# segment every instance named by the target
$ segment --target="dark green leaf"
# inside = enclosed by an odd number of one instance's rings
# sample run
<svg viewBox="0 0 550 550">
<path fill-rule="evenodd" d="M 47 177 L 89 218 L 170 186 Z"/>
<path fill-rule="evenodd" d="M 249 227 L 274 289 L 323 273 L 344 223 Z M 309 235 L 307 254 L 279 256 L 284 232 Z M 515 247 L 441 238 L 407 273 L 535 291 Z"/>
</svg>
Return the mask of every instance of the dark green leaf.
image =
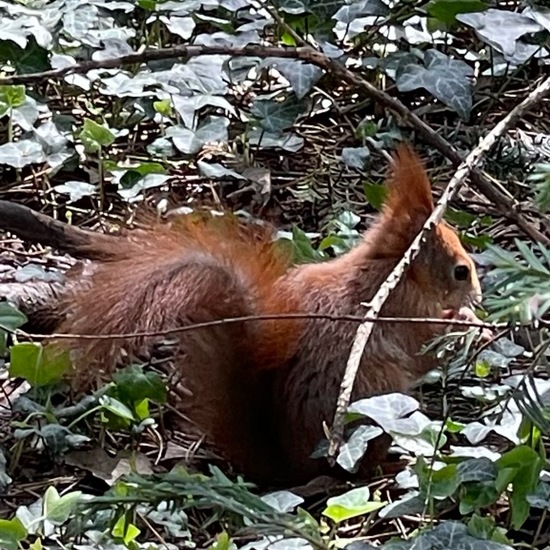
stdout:
<svg viewBox="0 0 550 550">
<path fill-rule="evenodd" d="M 456 20 L 456 15 L 458 14 L 482 11 L 487 7 L 486 3 L 481 0 L 432 0 L 426 7 L 427 12 L 433 17 L 441 21 L 447 25 L 453 24 Z"/>
<path fill-rule="evenodd" d="M 32 387 L 40 387 L 61 381 L 64 375 L 68 373 L 71 367 L 71 364 L 68 352 L 62 352 L 54 346 L 42 345 L 29 342 L 14 344 L 10 351 L 10 367 L 9 372 L 12 377 L 21 377 L 27 380 Z"/>
<path fill-rule="evenodd" d="M 464 119 L 468 119 L 472 107 L 473 69 L 463 61 L 451 58 L 436 50 L 432 49 L 425 52 L 424 67 L 406 60 L 398 66 L 396 77 L 396 83 L 399 90 L 405 92 L 416 90 L 420 88 L 424 88 L 442 102 L 454 110 Z"/>
<path fill-rule="evenodd" d="M 113 375 L 113 379 L 116 384 L 116 390 L 119 397 L 124 403 L 131 404 L 139 402 L 145 399 L 161 404 L 165 403 L 167 398 L 167 391 L 165 383 L 157 373 L 144 371 L 143 367 L 137 365 L 133 365 L 117 372 Z"/>
<path fill-rule="evenodd" d="M 386 198 L 387 190 L 385 186 L 381 185 L 368 183 L 364 183 L 363 187 L 365 195 L 370 205 L 374 207 L 375 209 L 380 210 L 383 205 Z"/>
</svg>

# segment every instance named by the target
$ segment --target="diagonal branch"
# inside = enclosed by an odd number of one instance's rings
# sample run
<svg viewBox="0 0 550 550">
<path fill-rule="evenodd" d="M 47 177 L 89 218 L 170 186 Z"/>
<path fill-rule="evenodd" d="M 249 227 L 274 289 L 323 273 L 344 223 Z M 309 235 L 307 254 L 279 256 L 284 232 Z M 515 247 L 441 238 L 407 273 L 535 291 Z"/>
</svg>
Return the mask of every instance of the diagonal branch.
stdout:
<svg viewBox="0 0 550 550">
<path fill-rule="evenodd" d="M 469 172 L 482 161 L 483 157 L 508 128 L 514 124 L 516 120 L 542 100 L 545 95 L 550 91 L 550 76 L 533 91 L 505 117 L 496 125 L 493 129 L 466 158 L 460 165 L 437 204 L 433 212 L 402 258 L 385 281 L 380 287 L 371 301 L 365 317 L 370 319 L 378 317 L 388 297 L 398 284 L 407 269 L 418 253 L 427 233 L 433 229 L 436 224 L 440 222 L 450 201 L 463 184 Z M 364 350 L 368 343 L 375 324 L 370 320 L 360 325 L 357 330 L 341 385 L 331 432 L 328 456 L 333 465 L 343 437 L 345 417 L 349 405 L 354 384 Z"/>
</svg>

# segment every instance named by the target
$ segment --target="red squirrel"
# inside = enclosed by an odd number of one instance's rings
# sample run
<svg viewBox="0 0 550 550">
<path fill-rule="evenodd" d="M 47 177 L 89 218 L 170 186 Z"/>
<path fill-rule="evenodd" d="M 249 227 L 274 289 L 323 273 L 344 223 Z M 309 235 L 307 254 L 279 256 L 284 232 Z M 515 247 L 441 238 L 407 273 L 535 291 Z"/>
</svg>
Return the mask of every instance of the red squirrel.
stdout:
<svg viewBox="0 0 550 550">
<path fill-rule="evenodd" d="M 85 284 L 75 286 L 61 301 L 67 315 L 56 331 L 77 334 L 114 334 L 157 331 L 224 318 L 292 313 L 364 316 L 365 306 L 394 267 L 434 209 L 429 180 L 421 161 L 409 147 L 401 147 L 395 155 L 384 208 L 359 245 L 342 256 L 323 263 L 292 266 L 275 245 L 272 235 L 222 219 L 191 222 L 187 217 L 110 240 L 101 239 L 90 245 L 94 257 L 106 258 L 93 263 Z M 271 483 L 302 482 L 327 472 L 327 460 L 309 457 L 323 437 L 323 423 L 332 421 L 339 389 L 357 323 L 303 318 L 223 324 L 168 336 L 176 341 L 176 362 L 184 391 L 179 405 L 224 456 L 249 480 Z M 382 316 L 451 318 L 480 298 L 480 286 L 473 263 L 454 230 L 442 221 L 428 236 L 420 252 L 383 308 Z M 352 399 L 389 392 L 407 392 L 422 375 L 436 366 L 435 358 L 420 353 L 422 345 L 445 329 L 437 324 L 378 323 L 364 353 Z M 71 341 L 77 372 L 85 373 L 114 368 L 123 347 L 128 357 L 141 355 L 159 340 L 158 336 L 121 340 Z M 385 454 L 386 443 L 374 444 L 364 461 L 366 471 Z"/>
</svg>

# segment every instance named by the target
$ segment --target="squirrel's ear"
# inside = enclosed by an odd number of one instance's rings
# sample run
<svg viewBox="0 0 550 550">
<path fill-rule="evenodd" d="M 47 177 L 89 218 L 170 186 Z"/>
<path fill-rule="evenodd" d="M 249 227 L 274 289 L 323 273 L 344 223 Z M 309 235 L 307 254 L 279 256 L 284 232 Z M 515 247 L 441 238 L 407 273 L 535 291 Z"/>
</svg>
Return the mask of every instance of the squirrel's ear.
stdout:
<svg viewBox="0 0 550 550">
<path fill-rule="evenodd" d="M 391 216 L 402 215 L 412 215 L 417 216 L 422 212 L 428 217 L 433 210 L 434 206 L 431 191 L 431 185 L 422 161 L 410 146 L 401 144 L 394 154 L 392 171 L 387 183 L 389 192 L 385 205 L 386 214 Z"/>
<path fill-rule="evenodd" d="M 396 258 L 401 256 L 434 209 L 430 183 L 424 167 L 416 153 L 408 146 L 401 146 L 395 154 L 391 174 L 387 181 L 388 189 L 388 195 L 381 215 L 378 220 L 367 232 L 364 237 L 367 248 L 362 251 L 372 258 Z"/>
</svg>

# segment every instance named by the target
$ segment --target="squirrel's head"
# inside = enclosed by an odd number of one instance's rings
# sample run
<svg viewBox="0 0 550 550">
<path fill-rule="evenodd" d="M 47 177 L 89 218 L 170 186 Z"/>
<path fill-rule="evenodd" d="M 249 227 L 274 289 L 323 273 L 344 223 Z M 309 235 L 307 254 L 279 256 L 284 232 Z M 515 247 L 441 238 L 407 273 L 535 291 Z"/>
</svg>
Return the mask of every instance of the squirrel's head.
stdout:
<svg viewBox="0 0 550 550">
<path fill-rule="evenodd" d="M 423 164 L 413 150 L 407 146 L 401 146 L 394 156 L 394 162 L 391 175 L 388 181 L 388 195 L 380 219 L 364 238 L 371 249 L 369 255 L 374 258 L 400 259 L 429 217 L 434 209 L 430 183 Z M 447 223 L 442 221 L 428 233 L 419 253 L 408 270 L 407 277 L 415 281 L 423 293 L 429 296 L 444 309 L 453 309 L 479 302 L 481 298 L 481 290 L 474 263 L 461 243 L 458 234 Z"/>
</svg>

